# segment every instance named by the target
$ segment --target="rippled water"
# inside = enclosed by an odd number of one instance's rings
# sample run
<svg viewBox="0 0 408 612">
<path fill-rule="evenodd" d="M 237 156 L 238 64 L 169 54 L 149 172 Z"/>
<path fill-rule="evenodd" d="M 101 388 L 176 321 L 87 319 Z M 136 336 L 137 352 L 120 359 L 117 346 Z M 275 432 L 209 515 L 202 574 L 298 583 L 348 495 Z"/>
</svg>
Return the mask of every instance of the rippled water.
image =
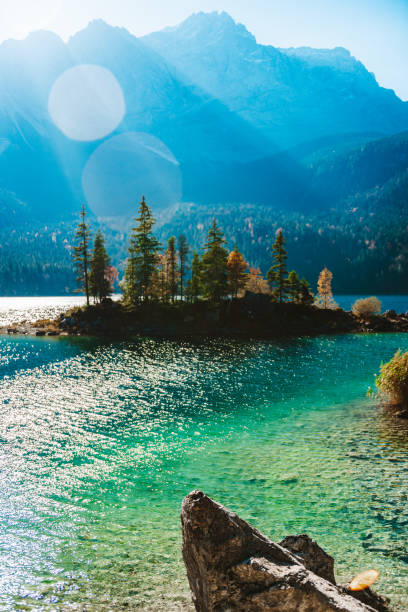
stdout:
<svg viewBox="0 0 408 612">
<path fill-rule="evenodd" d="M 307 532 L 336 558 L 338 578 L 345 579 L 360 570 L 376 566 L 382 573 L 379 590 L 390 595 L 398 609 L 408 609 L 408 445 L 407 424 L 393 421 L 365 393 L 381 360 L 389 358 L 399 347 L 407 350 L 408 336 L 402 334 L 361 336 L 355 335 L 262 343 L 220 341 L 196 344 L 141 339 L 133 343 L 103 343 L 86 339 L 0 338 L 0 444 L 0 608 L 6 610 L 191 610 L 180 552 L 179 510 L 182 497 L 197 487 L 224 503 L 276 540 L 287 534 Z"/>
<path fill-rule="evenodd" d="M 24 321 L 33 322 L 42 319 L 51 319 L 55 318 L 60 314 L 74 307 L 85 305 L 86 301 L 84 296 L 78 295 L 76 296 L 62 296 L 40 297 L 0 297 L 0 328 Z M 118 299 L 120 295 L 115 295 L 113 299 Z"/>
<path fill-rule="evenodd" d="M 0 297 L 0 327 L 6 326 L 26 320 L 32 322 L 40 319 L 55 318 L 61 313 L 75 306 L 85 305 L 86 301 L 83 296 L 65 296 L 61 297 L 17 297 L 10 298 L 4 297 Z"/>
</svg>

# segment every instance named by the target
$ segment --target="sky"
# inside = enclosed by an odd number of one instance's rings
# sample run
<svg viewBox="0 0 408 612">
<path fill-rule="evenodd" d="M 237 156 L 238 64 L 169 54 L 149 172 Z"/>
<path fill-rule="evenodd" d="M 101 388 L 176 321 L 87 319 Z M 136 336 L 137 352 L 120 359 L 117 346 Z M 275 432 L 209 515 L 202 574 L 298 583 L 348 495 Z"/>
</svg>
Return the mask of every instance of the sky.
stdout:
<svg viewBox="0 0 408 612">
<path fill-rule="evenodd" d="M 140 36 L 179 23 L 196 11 L 226 11 L 236 20 L 244 24 L 256 37 L 259 43 L 280 47 L 307 46 L 322 48 L 345 47 L 367 67 L 369 71 L 374 73 L 382 86 L 392 89 L 404 100 L 408 100 L 408 0 L 143 0 L 0 0 L 0 41 L 9 38 L 23 38 L 31 31 L 39 29 L 51 29 L 65 39 L 88 24 L 92 19 L 101 18 L 111 25 L 124 26 L 135 35 Z"/>
</svg>

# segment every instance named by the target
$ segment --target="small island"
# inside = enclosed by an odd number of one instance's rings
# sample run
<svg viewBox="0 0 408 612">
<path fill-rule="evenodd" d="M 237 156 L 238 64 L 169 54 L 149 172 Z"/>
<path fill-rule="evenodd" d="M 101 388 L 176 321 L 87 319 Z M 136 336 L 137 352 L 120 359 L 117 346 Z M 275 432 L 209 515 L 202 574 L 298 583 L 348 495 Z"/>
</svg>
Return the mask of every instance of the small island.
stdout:
<svg viewBox="0 0 408 612">
<path fill-rule="evenodd" d="M 214 218 L 201 256 L 195 251 L 190 259 L 190 248 L 184 235 L 169 238 L 167 247 L 164 251 L 153 233 L 154 217 L 143 196 L 130 240 L 127 262 L 121 286 L 124 296 L 118 301 L 111 298 L 114 284 L 118 278 L 118 271 L 112 266 L 106 250 L 104 237 L 99 229 L 96 233 L 93 248 L 90 249 L 90 229 L 87 223 L 85 207 L 81 209 L 74 250 L 74 262 L 77 275 L 78 291 L 86 295 L 86 305 L 72 309 L 53 320 L 45 319 L 34 322 L 24 321 L 0 330 L 1 333 L 43 336 L 92 336 L 127 339 L 138 335 L 179 338 L 192 337 L 219 337 L 269 339 L 287 337 L 366 332 L 408 332 L 408 315 L 389 311 L 381 315 L 381 303 L 374 297 L 357 300 L 350 313 L 339 308 L 332 296 L 332 273 L 325 267 L 319 275 L 316 297 L 311 291 L 310 284 L 295 271 L 287 271 L 287 255 L 283 230 L 278 231 L 272 249 L 272 264 L 265 278 L 258 268 L 250 267 L 236 245 L 230 253 L 225 247 L 227 241 Z"/>
</svg>

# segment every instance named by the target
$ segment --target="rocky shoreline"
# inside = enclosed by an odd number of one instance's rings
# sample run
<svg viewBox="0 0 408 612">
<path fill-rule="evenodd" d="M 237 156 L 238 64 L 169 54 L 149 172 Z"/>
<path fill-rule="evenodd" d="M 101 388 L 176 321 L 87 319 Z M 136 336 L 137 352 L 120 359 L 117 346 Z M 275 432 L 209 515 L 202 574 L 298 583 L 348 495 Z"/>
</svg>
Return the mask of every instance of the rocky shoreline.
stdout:
<svg viewBox="0 0 408 612">
<path fill-rule="evenodd" d="M 180 338 L 185 337 L 221 337 L 266 339 L 348 333 L 408 332 L 408 314 L 398 314 L 394 311 L 388 311 L 384 314 L 360 317 L 340 309 L 332 310 L 290 303 L 273 303 L 266 295 L 248 294 L 243 298 L 224 302 L 218 306 L 207 302 L 166 304 L 150 304 L 131 309 L 121 303 L 108 300 L 105 303 L 82 308 L 74 308 L 53 320 L 45 319 L 33 322 L 24 321 L 0 329 L 0 334 L 43 336 L 89 336 L 125 339 L 137 335 Z"/>
</svg>

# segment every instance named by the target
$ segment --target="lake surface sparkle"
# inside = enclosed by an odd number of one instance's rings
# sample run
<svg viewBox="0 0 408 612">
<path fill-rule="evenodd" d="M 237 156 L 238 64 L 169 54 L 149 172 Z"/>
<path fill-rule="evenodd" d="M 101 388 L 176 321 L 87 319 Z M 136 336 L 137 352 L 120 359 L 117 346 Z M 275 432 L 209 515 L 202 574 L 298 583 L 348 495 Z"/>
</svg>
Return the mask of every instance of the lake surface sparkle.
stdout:
<svg viewBox="0 0 408 612">
<path fill-rule="evenodd" d="M 396 609 L 408 609 L 408 424 L 392 420 L 366 392 L 381 361 L 390 358 L 398 348 L 407 350 L 408 336 L 401 334 L 371 334 L 266 342 L 213 341 L 194 344 L 143 339 L 133 342 L 108 343 L 82 338 L 0 337 L 0 477 L 0 607 L 5 610 L 99 610 L 104 609 L 191 610 L 180 550 L 179 508 L 183 497 L 197 487 L 235 511 L 272 538 L 306 532 L 335 557 L 338 579 L 347 579 L 363 569 L 376 568 L 382 573 L 377 590 L 392 597 Z"/>
</svg>

